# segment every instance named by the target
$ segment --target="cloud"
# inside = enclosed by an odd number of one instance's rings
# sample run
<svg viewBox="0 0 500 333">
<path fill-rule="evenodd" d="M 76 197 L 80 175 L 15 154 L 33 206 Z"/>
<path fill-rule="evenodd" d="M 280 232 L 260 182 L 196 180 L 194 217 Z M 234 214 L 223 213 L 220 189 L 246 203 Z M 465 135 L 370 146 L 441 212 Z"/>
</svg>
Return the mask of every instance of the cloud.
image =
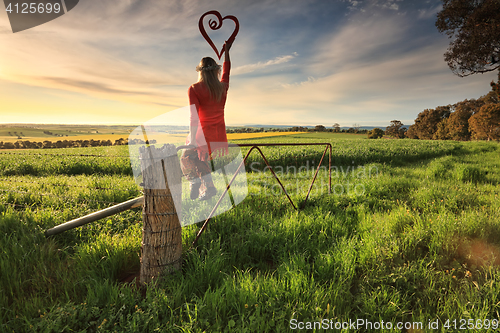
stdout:
<svg viewBox="0 0 500 333">
<path fill-rule="evenodd" d="M 402 0 L 389 0 L 384 3 L 381 4 L 382 9 L 383 8 L 386 8 L 392 10 L 398 11 L 399 10 L 399 6 L 396 2 Z"/>
<path fill-rule="evenodd" d="M 313 65 L 309 68 L 315 75 L 328 74 L 357 67 L 363 64 L 379 61 L 390 56 L 399 48 L 399 45 L 404 45 L 406 36 L 405 33 L 409 28 L 408 22 L 402 17 L 391 15 L 386 15 L 382 17 L 373 15 L 373 12 L 369 13 L 361 13 L 355 16 L 345 25 L 338 30 L 319 38 L 315 46 L 316 50 L 316 54 L 313 59 Z"/>
<path fill-rule="evenodd" d="M 387 9 L 395 11 L 399 11 L 399 4 L 396 2 L 400 2 L 404 0 L 347 0 L 348 4 L 347 9 L 352 12 L 358 11 L 363 12 L 367 12 L 376 8 Z"/>
<path fill-rule="evenodd" d="M 291 55 L 279 56 L 273 59 L 269 60 L 265 62 L 259 62 L 254 64 L 250 64 L 237 67 L 232 70 L 232 74 L 235 75 L 239 75 L 256 71 L 272 66 L 289 62 L 293 59 L 298 56 L 298 53 L 295 52 L 295 53 Z"/>
<path fill-rule="evenodd" d="M 439 13 L 442 9 L 443 8 L 441 4 L 433 8 L 427 9 L 419 9 L 418 12 L 418 19 L 433 19 L 435 18 L 437 13 Z"/>
<path fill-rule="evenodd" d="M 65 78 L 51 77 L 41 77 L 39 80 L 46 81 L 64 86 L 74 87 L 86 91 L 93 91 L 106 94 L 109 93 L 113 94 L 126 95 L 140 95 L 149 96 L 154 95 L 150 92 L 144 91 L 138 91 L 128 90 L 113 88 L 107 85 L 99 83 Z"/>
<path fill-rule="evenodd" d="M 348 8 L 349 11 L 353 11 L 360 8 L 359 7 L 359 6 L 361 2 L 356 0 L 348 0 L 349 4 L 347 8 Z"/>
</svg>

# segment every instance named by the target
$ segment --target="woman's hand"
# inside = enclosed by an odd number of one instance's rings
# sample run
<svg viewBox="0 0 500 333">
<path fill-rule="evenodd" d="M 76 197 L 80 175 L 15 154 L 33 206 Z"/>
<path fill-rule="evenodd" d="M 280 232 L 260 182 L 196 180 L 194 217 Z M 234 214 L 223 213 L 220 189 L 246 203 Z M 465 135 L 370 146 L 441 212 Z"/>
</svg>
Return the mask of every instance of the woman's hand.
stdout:
<svg viewBox="0 0 500 333">
<path fill-rule="evenodd" d="M 224 46 L 225 51 L 228 52 L 229 52 L 230 49 L 232 45 L 233 41 L 225 41 Z"/>
<path fill-rule="evenodd" d="M 226 41 L 224 44 L 224 51 L 225 49 L 224 55 L 225 53 L 224 61 L 226 62 L 230 62 L 229 51 L 232 45 L 233 41 Z"/>
</svg>

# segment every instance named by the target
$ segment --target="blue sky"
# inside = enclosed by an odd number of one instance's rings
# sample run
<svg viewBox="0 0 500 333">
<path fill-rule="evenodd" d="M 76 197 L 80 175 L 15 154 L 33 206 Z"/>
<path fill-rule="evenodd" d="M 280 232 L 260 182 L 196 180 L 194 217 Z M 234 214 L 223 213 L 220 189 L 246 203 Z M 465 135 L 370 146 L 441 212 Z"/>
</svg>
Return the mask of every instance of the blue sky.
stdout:
<svg viewBox="0 0 500 333">
<path fill-rule="evenodd" d="M 0 123 L 50 123 L 137 124 L 187 105 L 187 88 L 197 80 L 196 66 L 202 56 L 216 56 L 198 30 L 198 18 L 208 10 L 218 10 L 222 16 L 233 15 L 239 19 L 241 28 L 231 51 L 232 71 L 226 114 L 226 125 L 263 124 L 312 125 L 316 124 L 350 126 L 354 124 L 387 126 L 394 118 L 410 124 L 422 110 L 482 96 L 490 90 L 489 83 L 496 77 L 495 73 L 459 78 L 450 71 L 442 58 L 450 39 L 438 32 L 434 25 L 436 14 L 441 9 L 441 1 L 380 0 L 358 1 L 279 1 L 218 1 L 84 0 L 62 17 L 37 27 L 13 34 L 5 11 L 0 14 Z M 231 34 L 234 24 L 226 19 L 221 30 L 209 33 L 218 46 Z"/>
</svg>

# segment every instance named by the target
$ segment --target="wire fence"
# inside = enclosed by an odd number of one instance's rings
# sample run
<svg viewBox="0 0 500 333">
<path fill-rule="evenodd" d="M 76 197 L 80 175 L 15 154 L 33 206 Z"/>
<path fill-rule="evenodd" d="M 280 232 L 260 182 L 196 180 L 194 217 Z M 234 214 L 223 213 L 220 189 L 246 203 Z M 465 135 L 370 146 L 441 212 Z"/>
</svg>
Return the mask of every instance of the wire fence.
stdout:
<svg viewBox="0 0 500 333">
<path fill-rule="evenodd" d="M 94 198 L 87 198 L 83 196 L 72 197 L 62 194 L 51 193 L 49 189 L 53 188 L 68 189 L 72 188 L 93 191 L 105 191 L 112 192 L 127 191 L 131 190 L 120 185 L 114 186 L 109 184 L 103 185 L 95 184 L 90 183 L 85 185 L 65 182 L 58 179 L 59 174 L 51 175 L 57 179 L 47 179 L 50 175 L 39 175 L 23 174 L 22 172 L 19 174 L 5 175 L 0 178 L 0 204 L 22 209 L 33 208 L 43 206 L 43 200 L 36 200 L 36 197 L 42 197 L 55 199 L 59 202 L 66 202 L 73 205 L 86 204 L 96 204 L 100 206 L 107 205 L 111 206 L 121 203 L 121 201 L 101 200 Z M 9 156 L 14 156 L 19 157 L 23 156 L 35 158 L 36 163 L 40 163 L 42 159 L 51 159 L 59 157 L 70 158 L 129 159 L 129 155 L 117 154 L 71 153 L 73 152 L 64 153 L 46 152 L 27 150 L 5 151 L 0 150 L 0 160 Z M 301 151 L 297 154 L 290 157 L 297 162 L 291 164 L 299 164 L 301 160 L 311 159 L 313 162 L 321 156 L 321 152 L 306 153 Z M 141 191 L 131 191 L 131 196 L 136 195 Z M 31 161 L 25 160 L 21 160 L 25 163 L 29 163 Z M 34 187 L 33 191 L 29 191 L 29 187 Z M 253 163 L 250 159 L 246 164 Z M 279 154 L 277 160 L 274 162 L 279 162 Z M 31 201 L 28 205 L 25 201 Z M 292 162 L 289 157 L 288 163 Z M 41 192 L 42 187 L 45 192 Z M 96 183 L 101 180 L 97 179 Z"/>
<path fill-rule="evenodd" d="M 129 155 L 109 155 L 87 154 L 64 154 L 52 153 L 48 153 L 16 152 L 10 152 L 0 151 L 0 155 L 11 155 L 42 156 L 53 156 L 74 157 L 93 157 L 114 158 L 125 158 L 129 159 Z"/>
</svg>

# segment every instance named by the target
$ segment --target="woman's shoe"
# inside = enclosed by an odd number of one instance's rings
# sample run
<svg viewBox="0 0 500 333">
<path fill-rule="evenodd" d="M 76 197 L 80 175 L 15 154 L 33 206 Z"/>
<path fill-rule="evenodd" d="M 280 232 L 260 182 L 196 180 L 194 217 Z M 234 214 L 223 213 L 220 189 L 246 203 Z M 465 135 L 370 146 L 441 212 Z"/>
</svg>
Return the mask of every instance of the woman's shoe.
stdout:
<svg viewBox="0 0 500 333">
<path fill-rule="evenodd" d="M 191 182 L 189 183 L 190 187 L 190 196 L 191 200 L 194 200 L 198 198 L 200 189 L 201 181 L 197 180 L 199 181 Z"/>
<path fill-rule="evenodd" d="M 217 194 L 217 191 L 215 187 L 208 187 L 204 193 L 198 198 L 201 200 L 208 200 Z"/>
</svg>

